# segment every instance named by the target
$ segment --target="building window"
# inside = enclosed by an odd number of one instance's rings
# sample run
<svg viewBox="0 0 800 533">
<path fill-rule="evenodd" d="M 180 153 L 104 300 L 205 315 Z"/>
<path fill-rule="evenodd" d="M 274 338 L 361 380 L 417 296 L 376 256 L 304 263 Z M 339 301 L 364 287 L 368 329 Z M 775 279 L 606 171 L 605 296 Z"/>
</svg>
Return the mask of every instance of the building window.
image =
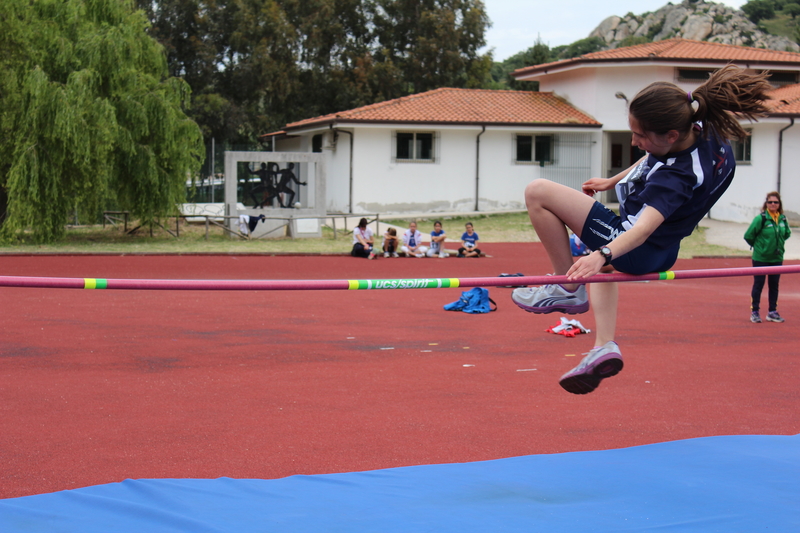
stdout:
<svg viewBox="0 0 800 533">
<path fill-rule="evenodd" d="M 317 134 L 312 137 L 312 152 L 319 153 L 323 151 L 323 134 Z"/>
<path fill-rule="evenodd" d="M 408 132 L 396 132 L 396 152 L 395 156 L 397 161 L 411 161 L 434 162 L 434 133 Z"/>
<path fill-rule="evenodd" d="M 775 87 L 779 87 L 798 83 L 798 73 L 790 71 L 762 71 L 762 73 L 767 73 L 769 83 Z"/>
<path fill-rule="evenodd" d="M 677 68 L 677 80 L 683 82 L 698 82 L 700 83 L 705 82 L 714 71 L 714 69 L 693 69 Z"/>
<path fill-rule="evenodd" d="M 554 139 L 552 135 L 516 135 L 516 157 L 515 161 L 518 163 L 537 163 L 541 165 L 553 163 Z"/>
<path fill-rule="evenodd" d="M 736 161 L 742 163 L 751 163 L 751 135 L 748 136 L 740 140 L 731 140 L 731 147 Z M 749 134 L 753 131 L 750 129 L 746 129 L 746 130 Z"/>
</svg>

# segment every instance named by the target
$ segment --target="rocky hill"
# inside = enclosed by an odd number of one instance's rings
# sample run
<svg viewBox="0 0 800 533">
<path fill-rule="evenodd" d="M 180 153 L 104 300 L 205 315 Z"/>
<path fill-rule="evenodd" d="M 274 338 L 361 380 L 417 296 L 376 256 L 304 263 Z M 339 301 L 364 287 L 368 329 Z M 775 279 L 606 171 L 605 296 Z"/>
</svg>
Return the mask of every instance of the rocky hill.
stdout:
<svg viewBox="0 0 800 533">
<path fill-rule="evenodd" d="M 762 31 L 740 10 L 716 3 L 699 0 L 685 0 L 678 4 L 669 3 L 655 12 L 636 15 L 629 13 L 623 17 L 610 15 L 588 36 L 601 38 L 609 48 L 646 41 L 656 41 L 676 37 L 689 39 L 786 51 L 800 51 L 800 46 L 788 38 L 771 35 Z"/>
</svg>

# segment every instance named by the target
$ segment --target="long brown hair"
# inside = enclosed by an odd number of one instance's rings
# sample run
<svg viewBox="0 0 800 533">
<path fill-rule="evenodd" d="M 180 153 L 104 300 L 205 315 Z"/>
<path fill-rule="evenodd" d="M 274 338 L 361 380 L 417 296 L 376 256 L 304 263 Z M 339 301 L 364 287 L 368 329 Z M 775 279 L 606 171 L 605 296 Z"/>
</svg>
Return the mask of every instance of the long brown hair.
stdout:
<svg viewBox="0 0 800 533">
<path fill-rule="evenodd" d="M 764 102 L 769 98 L 767 94 L 772 88 L 766 80 L 766 74 L 750 74 L 735 65 L 729 65 L 711 74 L 708 80 L 693 91 L 687 92 L 670 82 L 654 82 L 639 92 L 629 105 L 629 112 L 646 132 L 664 134 L 673 129 L 684 135 L 688 133 L 696 121 L 706 124 L 703 134 L 706 139 L 711 132 L 720 139 L 744 139 L 748 134 L 736 119 L 743 117 L 753 121 L 769 112 Z M 697 101 L 697 109 L 692 105 Z"/>
<path fill-rule="evenodd" d="M 762 207 L 762 212 L 767 212 L 768 208 L 767 207 L 767 202 L 770 197 L 776 197 L 779 202 L 778 214 L 783 214 L 782 200 L 779 192 L 774 191 L 768 193 L 765 198 L 765 201 Z"/>
</svg>

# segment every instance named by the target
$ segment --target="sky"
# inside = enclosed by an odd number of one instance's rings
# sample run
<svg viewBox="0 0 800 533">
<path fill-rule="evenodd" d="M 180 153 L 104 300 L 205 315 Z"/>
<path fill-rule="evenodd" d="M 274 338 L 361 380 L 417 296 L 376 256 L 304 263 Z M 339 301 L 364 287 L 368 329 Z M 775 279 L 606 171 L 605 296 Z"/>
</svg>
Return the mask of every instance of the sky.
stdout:
<svg viewBox="0 0 800 533">
<path fill-rule="evenodd" d="M 613 15 L 623 16 L 630 12 L 638 15 L 657 10 L 667 4 L 669 0 L 615 0 L 611 2 L 600 0 L 483 0 L 492 25 L 487 34 L 487 46 L 482 52 L 494 47 L 494 61 L 501 61 L 532 46 L 539 35 L 545 44 L 551 47 L 569 44 L 585 37 L 606 18 Z M 725 0 L 718 3 L 738 8 L 748 0 Z M 673 4 L 678 4 L 681 0 L 673 0 Z"/>
</svg>

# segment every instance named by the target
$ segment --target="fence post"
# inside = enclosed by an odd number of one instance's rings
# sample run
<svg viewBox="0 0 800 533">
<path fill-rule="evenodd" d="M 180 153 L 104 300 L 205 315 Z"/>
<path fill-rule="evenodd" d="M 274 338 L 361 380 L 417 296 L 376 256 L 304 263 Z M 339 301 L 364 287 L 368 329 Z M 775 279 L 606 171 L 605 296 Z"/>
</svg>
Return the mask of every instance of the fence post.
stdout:
<svg viewBox="0 0 800 533">
<path fill-rule="evenodd" d="M 209 235 L 209 215 L 205 215 L 205 240 L 208 241 Z"/>
<path fill-rule="evenodd" d="M 336 231 L 336 221 L 335 223 L 336 218 L 335 215 L 333 216 L 331 216 L 333 229 L 333 236 L 335 240 L 337 238 Z"/>
</svg>

